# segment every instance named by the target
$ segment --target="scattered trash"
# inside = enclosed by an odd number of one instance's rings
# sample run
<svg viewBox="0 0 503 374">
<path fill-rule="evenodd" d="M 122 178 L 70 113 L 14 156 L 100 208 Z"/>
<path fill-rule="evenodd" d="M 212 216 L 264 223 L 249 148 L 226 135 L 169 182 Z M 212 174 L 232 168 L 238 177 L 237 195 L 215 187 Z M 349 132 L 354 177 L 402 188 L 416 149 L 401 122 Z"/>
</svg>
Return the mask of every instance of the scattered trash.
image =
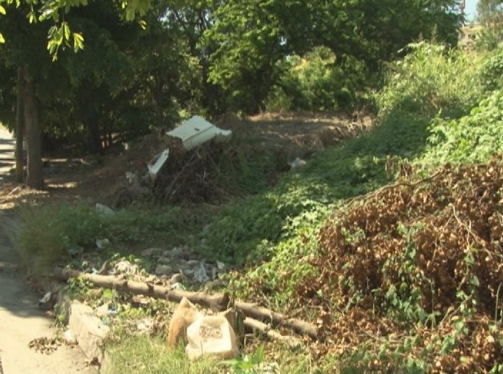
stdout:
<svg viewBox="0 0 503 374">
<path fill-rule="evenodd" d="M 232 130 L 224 130 L 217 127 L 199 116 L 194 116 L 173 130 L 166 133 L 169 136 L 181 139 L 183 148 L 188 151 L 193 149 L 202 144 L 214 139 L 217 140 L 227 140 L 232 134 Z M 162 168 L 168 159 L 171 151 L 167 149 L 155 157 L 148 165 L 148 173 L 151 180 L 155 181 L 159 172 Z"/>
<path fill-rule="evenodd" d="M 38 305 L 40 309 L 46 310 L 50 310 L 54 307 L 56 300 L 56 294 L 52 292 L 48 292 L 40 299 L 39 300 Z"/>
<path fill-rule="evenodd" d="M 28 346 L 36 351 L 40 353 L 46 354 L 50 354 L 57 350 L 57 348 L 61 345 L 61 341 L 56 338 L 41 337 L 39 338 L 33 339 L 33 340 L 29 342 Z"/>
<path fill-rule="evenodd" d="M 207 274 L 206 270 L 204 266 L 204 262 L 200 262 L 196 268 L 194 270 L 194 278 L 200 283 L 204 283 L 210 280 L 210 279 Z"/>
<path fill-rule="evenodd" d="M 139 273 L 139 269 L 138 265 L 134 264 L 133 264 L 129 261 L 125 260 L 121 260 L 115 264 L 114 268 L 112 272 L 112 273 L 116 273 L 130 275 L 138 274 Z"/>
<path fill-rule="evenodd" d="M 167 265 L 159 265 L 156 267 L 155 274 L 158 275 L 169 275 L 173 273 L 173 269 L 171 266 Z"/>
<path fill-rule="evenodd" d="M 145 320 L 138 322 L 136 326 L 137 331 L 144 332 L 148 332 L 152 329 L 153 325 L 152 321 L 150 320 Z"/>
<path fill-rule="evenodd" d="M 228 320 L 223 316 L 204 316 L 197 319 L 187 329 L 188 344 L 185 351 L 191 360 L 197 359 L 203 355 L 211 355 L 226 359 L 231 359 L 237 357 L 239 353 L 236 336 L 234 331 Z"/>
<path fill-rule="evenodd" d="M 106 248 L 110 245 L 110 241 L 107 239 L 98 239 L 97 238 L 96 243 L 97 248 L 101 250 Z"/>
<path fill-rule="evenodd" d="M 290 163 L 291 169 L 294 169 L 302 167 L 302 166 L 306 165 L 307 162 L 306 161 L 301 159 L 297 157 L 294 161 Z"/>
<path fill-rule="evenodd" d="M 112 209 L 105 205 L 98 203 L 96 205 L 96 212 L 97 212 L 106 216 L 112 215 L 115 213 Z"/>
<path fill-rule="evenodd" d="M 175 274 L 174 273 L 170 279 L 170 283 L 172 284 L 179 283 L 183 280 L 183 278 L 182 274 L 178 273 Z"/>
<path fill-rule="evenodd" d="M 63 335 L 64 340 L 67 345 L 71 345 L 72 346 L 77 344 L 78 343 L 76 338 L 72 331 L 68 329 L 68 330 L 65 331 Z"/>
<path fill-rule="evenodd" d="M 149 173 L 150 178 L 154 181 L 157 176 L 157 175 L 167 160 L 169 156 L 169 149 L 167 149 L 153 158 L 151 162 L 147 165 Z"/>
<path fill-rule="evenodd" d="M 142 251 L 141 254 L 142 256 L 147 257 L 151 257 L 159 255 L 162 253 L 162 249 L 160 248 L 152 247 L 154 248 L 149 248 Z"/>
<path fill-rule="evenodd" d="M 110 303 L 106 303 L 100 306 L 101 307 L 96 308 L 96 315 L 101 318 L 105 317 L 109 315 L 110 305 Z"/>
</svg>

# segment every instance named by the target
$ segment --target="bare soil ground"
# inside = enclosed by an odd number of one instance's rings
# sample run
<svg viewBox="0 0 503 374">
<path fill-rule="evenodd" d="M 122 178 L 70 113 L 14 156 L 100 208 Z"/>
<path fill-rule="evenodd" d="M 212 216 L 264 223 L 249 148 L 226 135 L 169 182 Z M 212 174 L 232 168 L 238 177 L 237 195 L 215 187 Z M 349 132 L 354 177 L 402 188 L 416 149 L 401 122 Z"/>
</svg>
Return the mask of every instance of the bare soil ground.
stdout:
<svg viewBox="0 0 503 374">
<path fill-rule="evenodd" d="M 32 201 L 43 202 L 73 201 L 77 200 L 92 203 L 102 200 L 118 185 L 125 182 L 125 174 L 146 166 L 153 156 L 164 148 L 157 133 L 145 137 L 140 143 L 133 145 L 126 150 L 110 152 L 104 156 L 89 156 L 81 158 L 46 158 L 45 177 L 47 188 L 41 191 L 30 190 L 14 182 L 12 174 L 5 177 L 0 186 L 0 209 L 11 209 L 18 204 Z M 296 157 L 305 158 L 318 149 L 335 144 L 346 138 L 354 136 L 372 127 L 372 118 L 364 115 L 351 117 L 344 114 L 280 113 L 268 113 L 244 119 L 233 116 L 226 116 L 214 122 L 219 127 L 232 130 L 234 135 L 255 147 L 266 150 L 281 150 L 292 162 Z"/>
</svg>

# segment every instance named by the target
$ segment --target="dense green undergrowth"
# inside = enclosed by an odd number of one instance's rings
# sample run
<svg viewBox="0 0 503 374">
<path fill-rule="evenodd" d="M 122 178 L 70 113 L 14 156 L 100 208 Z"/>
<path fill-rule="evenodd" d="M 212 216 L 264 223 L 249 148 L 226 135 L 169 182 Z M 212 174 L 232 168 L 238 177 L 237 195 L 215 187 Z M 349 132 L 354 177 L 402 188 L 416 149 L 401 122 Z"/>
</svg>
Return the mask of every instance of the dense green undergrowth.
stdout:
<svg viewBox="0 0 503 374">
<path fill-rule="evenodd" d="M 295 286 L 300 280 L 316 271 L 309 263 L 319 252 L 318 235 L 327 218 L 346 204 L 349 199 L 368 193 L 402 178 L 415 178 L 428 176 L 444 163 L 463 164 L 486 162 L 494 154 L 503 153 L 503 96 L 501 76 L 503 69 L 503 51 L 497 50 L 485 55 L 469 55 L 462 51 L 449 51 L 438 45 L 420 43 L 410 46 L 406 57 L 390 67 L 383 89 L 374 95 L 379 111 L 374 129 L 339 145 L 319 151 L 301 168 L 285 174 L 273 188 L 210 210 L 206 208 L 195 211 L 191 208 L 165 207 L 161 209 L 127 208 L 113 218 L 99 216 L 84 207 L 55 206 L 39 208 L 20 215 L 21 225 L 15 240 L 18 247 L 32 265 L 40 266 L 52 263 L 44 259 L 48 253 L 54 258 L 65 253 L 68 257 L 95 245 L 88 240 L 104 234 L 111 240 L 111 246 L 118 251 L 126 251 L 131 244 L 162 243 L 170 245 L 187 241 L 207 258 L 217 259 L 235 267 L 236 271 L 228 273 L 229 288 L 239 297 L 258 300 L 275 309 L 283 310 L 299 307 L 295 297 Z M 414 368 L 404 364 L 405 372 L 426 373 L 428 368 Z M 33 257 L 42 247 L 45 255 Z M 349 357 L 349 364 L 358 357 Z M 247 185 L 245 178 L 238 183 Z"/>
</svg>

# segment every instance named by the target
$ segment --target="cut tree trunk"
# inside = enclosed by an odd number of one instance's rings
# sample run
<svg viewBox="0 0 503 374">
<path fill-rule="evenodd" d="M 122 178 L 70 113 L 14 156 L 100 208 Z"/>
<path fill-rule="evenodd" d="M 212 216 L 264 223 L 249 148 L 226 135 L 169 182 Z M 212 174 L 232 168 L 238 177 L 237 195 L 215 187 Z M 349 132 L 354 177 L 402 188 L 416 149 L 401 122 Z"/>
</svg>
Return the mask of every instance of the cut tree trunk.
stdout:
<svg viewBox="0 0 503 374">
<path fill-rule="evenodd" d="M 24 168 L 23 145 L 24 132 L 23 109 L 23 72 L 21 67 L 18 67 L 17 84 L 16 114 L 16 144 L 15 151 L 16 173 L 16 182 L 20 183 L 24 183 Z"/>
<path fill-rule="evenodd" d="M 194 303 L 218 312 L 226 310 L 229 304 L 230 299 L 228 294 L 221 294 L 209 295 L 199 292 L 188 292 L 176 290 L 169 289 L 171 288 L 154 285 L 149 283 L 130 281 L 116 277 L 85 273 L 75 270 L 70 270 L 56 269 L 54 273 L 55 278 L 66 281 L 71 278 L 82 277 L 88 281 L 100 287 L 122 291 L 126 291 L 136 295 L 143 295 L 161 299 L 166 299 L 173 302 L 180 302 L 183 297 Z"/>
<path fill-rule="evenodd" d="M 100 287 L 128 292 L 178 302 L 184 297 L 193 303 L 209 308 L 217 313 L 226 310 L 231 302 L 228 294 L 216 294 L 210 295 L 199 292 L 190 292 L 175 290 L 171 290 L 170 288 L 146 283 L 130 281 L 112 276 L 108 276 L 85 273 L 75 270 L 62 269 L 56 268 L 53 275 L 57 279 L 65 281 L 71 278 L 75 278 L 80 277 Z M 242 312 L 245 316 L 278 326 L 282 326 L 290 329 L 301 335 L 307 335 L 314 339 L 318 339 L 318 335 L 316 326 L 308 322 L 293 318 L 289 318 L 283 314 L 272 311 L 256 304 L 236 301 L 233 306 Z M 256 323 L 254 327 L 265 332 L 268 330 L 267 325 L 258 328 Z M 253 328 L 252 321 L 248 325 Z"/>
<path fill-rule="evenodd" d="M 31 188 L 39 189 L 44 187 L 43 170 L 41 143 L 41 127 L 38 116 L 38 112 L 37 101 L 35 93 L 35 85 L 26 67 L 23 70 L 23 95 L 24 119 L 26 126 L 27 150 L 28 152 L 27 173 L 26 185 Z"/>
</svg>

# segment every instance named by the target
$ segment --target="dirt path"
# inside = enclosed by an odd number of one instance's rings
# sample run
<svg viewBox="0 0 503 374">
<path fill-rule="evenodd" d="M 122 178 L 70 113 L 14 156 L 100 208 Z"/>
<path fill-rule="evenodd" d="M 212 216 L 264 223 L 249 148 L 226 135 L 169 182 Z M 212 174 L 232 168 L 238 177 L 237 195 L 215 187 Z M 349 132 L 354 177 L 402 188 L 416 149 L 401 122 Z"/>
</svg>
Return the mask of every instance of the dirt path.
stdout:
<svg viewBox="0 0 503 374">
<path fill-rule="evenodd" d="M 71 348 L 64 345 L 59 346 L 53 353 L 47 354 L 40 353 L 29 347 L 29 343 L 35 339 L 43 337 L 53 338 L 56 332 L 52 325 L 53 321 L 38 308 L 38 297 L 29 287 L 16 264 L 16 258 L 4 239 L 0 239 L 0 356 L 5 374 L 87 374 L 96 373 L 95 369 L 87 365 L 83 353 L 76 348 Z"/>
<path fill-rule="evenodd" d="M 51 354 L 40 353 L 29 347 L 29 343 L 35 339 L 43 337 L 52 338 L 56 333 L 52 319 L 45 315 L 38 307 L 38 296 L 27 283 L 22 272 L 18 269 L 16 256 L 4 236 L 0 234 L 0 352 L 0 374 L 87 374 L 96 373 L 95 369 L 87 365 L 83 353 L 76 348 L 71 348 L 63 345 Z M 4 183 L 3 178 L 13 165 L 13 151 L 14 143 L 10 133 L 0 126 L 0 184 Z M 4 212 L 0 210 L 0 228 L 7 218 Z"/>
</svg>

